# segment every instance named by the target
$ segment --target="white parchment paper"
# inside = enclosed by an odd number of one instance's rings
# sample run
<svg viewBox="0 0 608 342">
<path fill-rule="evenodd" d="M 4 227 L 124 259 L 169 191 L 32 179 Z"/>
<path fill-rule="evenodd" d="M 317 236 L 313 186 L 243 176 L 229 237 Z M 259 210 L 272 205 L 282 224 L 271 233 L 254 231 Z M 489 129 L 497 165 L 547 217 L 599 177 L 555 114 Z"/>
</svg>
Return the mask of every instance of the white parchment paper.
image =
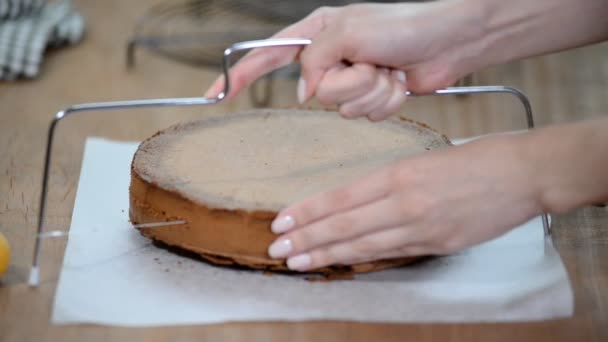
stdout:
<svg viewBox="0 0 608 342">
<path fill-rule="evenodd" d="M 567 274 L 549 239 L 544 237 L 540 218 L 536 218 L 497 239 L 449 257 L 439 258 L 413 266 L 357 276 L 352 280 L 325 282 L 311 282 L 299 277 L 280 275 L 265 275 L 261 272 L 229 269 L 213 266 L 202 261 L 180 256 L 154 246 L 130 226 L 128 219 L 128 194 L 130 162 L 138 143 L 122 143 L 96 138 L 88 138 L 86 145 L 66 252 L 55 297 L 52 322 L 56 324 L 92 323 L 123 326 L 146 326 L 214 323 L 232 321 L 272 321 L 343 320 L 369 322 L 488 322 L 541 320 L 570 316 L 573 312 L 573 297 Z"/>
</svg>

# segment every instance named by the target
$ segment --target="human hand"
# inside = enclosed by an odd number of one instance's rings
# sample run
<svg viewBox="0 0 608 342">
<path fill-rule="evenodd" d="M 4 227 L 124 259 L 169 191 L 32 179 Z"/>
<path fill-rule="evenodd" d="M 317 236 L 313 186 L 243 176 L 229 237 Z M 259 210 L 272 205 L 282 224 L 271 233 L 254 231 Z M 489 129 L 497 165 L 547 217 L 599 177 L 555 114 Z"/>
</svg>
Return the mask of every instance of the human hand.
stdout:
<svg viewBox="0 0 608 342">
<path fill-rule="evenodd" d="M 304 271 L 335 264 L 354 264 L 381 259 L 420 255 L 442 255 L 454 252 L 498 236 L 543 212 L 540 197 L 539 180 L 535 179 L 534 164 L 526 159 L 525 147 L 518 136 L 499 136 L 421 154 L 386 167 L 360 180 L 337 189 L 307 199 L 281 211 L 272 225 L 273 232 L 282 234 L 268 249 L 272 258 L 287 258 L 287 265 L 293 270 Z"/>
<path fill-rule="evenodd" d="M 459 5 L 460 1 L 417 4 L 360 4 L 336 8 L 320 8 L 304 19 L 280 31 L 272 38 L 308 38 L 313 41 L 309 46 L 264 48 L 252 50 L 230 70 L 231 88 L 228 97 L 234 96 L 262 75 L 298 60 L 302 67 L 302 75 L 298 87 L 299 102 L 304 102 L 314 96 L 325 106 L 337 105 L 341 114 L 348 118 L 366 116 L 371 120 L 381 120 L 398 110 L 404 101 L 407 88 L 418 93 L 427 93 L 450 85 L 470 72 L 474 67 L 477 48 L 473 46 L 480 31 L 475 24 L 476 12 Z M 219 78 L 207 92 L 205 96 L 216 97 L 224 88 L 223 78 Z"/>
</svg>

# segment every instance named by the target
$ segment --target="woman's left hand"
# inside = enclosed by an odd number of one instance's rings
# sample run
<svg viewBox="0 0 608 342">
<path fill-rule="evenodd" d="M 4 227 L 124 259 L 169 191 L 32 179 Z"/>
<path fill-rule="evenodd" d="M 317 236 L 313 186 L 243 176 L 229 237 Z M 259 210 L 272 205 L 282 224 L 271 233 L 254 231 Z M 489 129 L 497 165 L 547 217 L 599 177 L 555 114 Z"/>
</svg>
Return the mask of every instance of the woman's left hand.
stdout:
<svg viewBox="0 0 608 342">
<path fill-rule="evenodd" d="M 534 185 L 539 184 L 531 162 L 527 160 L 522 138 L 517 136 L 498 136 L 422 154 L 386 167 L 356 182 L 297 203 L 280 212 L 272 225 L 273 232 L 283 234 L 268 248 L 272 258 L 287 258 L 289 269 L 304 271 L 335 264 L 356 264 L 380 259 L 419 255 L 440 255 L 454 252 L 498 236 L 541 213 L 540 192 Z"/>
</svg>

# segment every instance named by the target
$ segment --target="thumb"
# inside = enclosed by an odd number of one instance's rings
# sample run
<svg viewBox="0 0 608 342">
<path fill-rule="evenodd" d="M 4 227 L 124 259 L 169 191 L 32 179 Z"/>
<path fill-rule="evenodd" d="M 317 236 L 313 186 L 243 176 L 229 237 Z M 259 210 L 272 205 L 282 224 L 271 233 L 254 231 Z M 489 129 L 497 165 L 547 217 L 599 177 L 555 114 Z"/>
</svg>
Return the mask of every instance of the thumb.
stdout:
<svg viewBox="0 0 608 342">
<path fill-rule="evenodd" d="M 343 67 L 344 51 L 341 40 L 337 40 L 330 33 L 322 32 L 307 46 L 300 52 L 299 58 L 301 66 L 301 77 L 298 86 L 298 100 L 302 103 L 307 101 L 314 95 L 319 84 L 326 72 L 335 67 Z"/>
<path fill-rule="evenodd" d="M 218 96 L 224 89 L 224 76 L 220 75 L 214 82 L 212 86 L 205 92 L 204 97 L 207 98 L 214 98 Z"/>
</svg>

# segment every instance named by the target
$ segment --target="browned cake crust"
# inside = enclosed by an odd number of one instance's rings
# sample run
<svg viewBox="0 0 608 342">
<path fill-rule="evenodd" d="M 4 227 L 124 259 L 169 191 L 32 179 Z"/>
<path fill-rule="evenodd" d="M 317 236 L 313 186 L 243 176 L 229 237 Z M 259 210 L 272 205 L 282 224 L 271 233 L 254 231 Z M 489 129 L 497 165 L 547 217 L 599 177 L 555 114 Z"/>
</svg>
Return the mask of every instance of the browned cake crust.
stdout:
<svg viewBox="0 0 608 342">
<path fill-rule="evenodd" d="M 146 237 L 174 247 L 196 253 L 211 263 L 219 265 L 233 265 L 271 271 L 289 271 L 284 261 L 272 259 L 267 255 L 268 246 L 278 237 L 270 230 L 271 223 L 277 214 L 277 210 L 221 207 L 218 203 L 209 204 L 199 198 L 195 198 L 164 184 L 160 184 L 149 176 L 150 171 L 141 166 L 140 153 L 150 153 L 151 141 L 166 134 L 173 134 L 181 129 L 197 125 L 202 121 L 179 125 L 160 131 L 142 143 L 135 154 L 131 166 L 130 203 L 129 216 L 133 224 L 164 221 L 183 220 L 188 223 L 160 228 L 139 228 L 140 232 Z M 310 271 L 327 275 L 350 273 L 363 273 L 410 264 L 421 258 L 409 257 L 364 263 L 350 266 L 338 265 Z M 431 132 L 438 138 L 433 144 L 447 146 L 451 144 L 446 137 L 433 131 L 428 126 L 404 119 L 404 123 L 410 126 L 414 125 L 424 132 Z"/>
<path fill-rule="evenodd" d="M 157 222 L 179 220 L 184 220 L 190 224 L 168 226 L 161 229 L 151 228 L 139 228 L 140 232 L 146 237 L 196 253 L 211 263 L 221 265 L 237 265 L 255 269 L 275 271 L 289 271 L 284 261 L 272 259 L 266 255 L 267 248 L 277 236 L 271 232 L 270 225 L 277 212 L 233 210 L 211 208 L 184 198 L 178 194 L 170 192 L 144 181 L 132 170 L 132 178 L 130 190 L 130 218 L 133 223 Z M 419 258 L 402 258 L 348 266 L 335 266 L 315 270 L 314 273 L 353 272 L 366 272 L 409 264 Z M 227 253 L 219 249 L 206 248 L 209 243 L 209 235 L 217 238 L 219 247 L 223 243 L 233 245 L 233 241 L 248 242 L 234 247 L 242 249 L 242 253 L 236 252 Z M 178 240 L 174 236 L 180 236 L 185 238 Z M 221 237 L 217 237 L 217 232 L 221 232 Z"/>
</svg>

